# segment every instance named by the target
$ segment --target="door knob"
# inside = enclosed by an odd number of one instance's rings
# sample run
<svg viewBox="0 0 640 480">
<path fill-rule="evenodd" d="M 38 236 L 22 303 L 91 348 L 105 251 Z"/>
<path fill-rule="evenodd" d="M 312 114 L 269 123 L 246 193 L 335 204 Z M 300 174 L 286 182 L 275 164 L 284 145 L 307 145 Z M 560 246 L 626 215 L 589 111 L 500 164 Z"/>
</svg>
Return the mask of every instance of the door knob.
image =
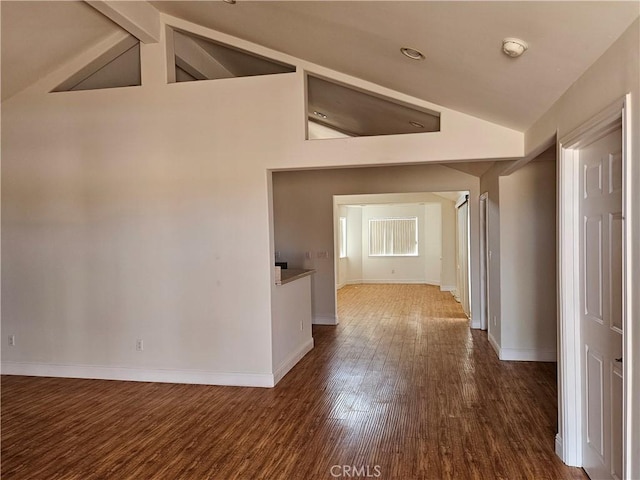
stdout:
<svg viewBox="0 0 640 480">
<path fill-rule="evenodd" d="M 621 363 L 623 362 L 623 358 L 621 357 L 617 358 L 615 358 L 615 362 Z"/>
</svg>

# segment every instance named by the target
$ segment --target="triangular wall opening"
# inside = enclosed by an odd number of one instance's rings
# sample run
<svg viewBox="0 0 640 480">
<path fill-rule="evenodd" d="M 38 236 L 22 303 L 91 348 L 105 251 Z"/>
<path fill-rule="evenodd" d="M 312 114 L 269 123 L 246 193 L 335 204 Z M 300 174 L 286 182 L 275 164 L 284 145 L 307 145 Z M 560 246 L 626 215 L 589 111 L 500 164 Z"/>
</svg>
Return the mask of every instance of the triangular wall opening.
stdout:
<svg viewBox="0 0 640 480">
<path fill-rule="evenodd" d="M 141 86 L 140 42 L 131 35 L 115 45 L 51 91 L 60 92 L 103 89 L 134 86 Z"/>
</svg>

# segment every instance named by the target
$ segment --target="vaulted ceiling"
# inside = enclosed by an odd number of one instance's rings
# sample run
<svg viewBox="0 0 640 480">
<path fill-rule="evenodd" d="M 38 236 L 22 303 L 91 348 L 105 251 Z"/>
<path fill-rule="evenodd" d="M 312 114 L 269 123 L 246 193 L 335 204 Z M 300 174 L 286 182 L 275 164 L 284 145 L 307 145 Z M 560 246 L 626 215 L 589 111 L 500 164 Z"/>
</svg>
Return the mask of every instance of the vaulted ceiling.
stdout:
<svg viewBox="0 0 640 480">
<path fill-rule="evenodd" d="M 640 1 L 565 2 L 545 1 L 530 2 L 440 1 L 243 1 L 232 4 L 218 1 L 152 1 L 152 5 L 160 11 L 419 98 L 521 131 L 532 125 L 562 94 L 619 36 L 640 14 Z M 6 99 L 53 70 L 59 65 L 121 28 L 81 1 L 32 2 L 3 0 L 0 4 L 2 20 L 2 98 Z M 520 58 L 510 59 L 501 52 L 501 42 L 504 37 L 521 37 L 529 43 L 530 49 Z M 400 54 L 403 45 L 421 50 L 427 59 L 414 62 Z"/>
</svg>

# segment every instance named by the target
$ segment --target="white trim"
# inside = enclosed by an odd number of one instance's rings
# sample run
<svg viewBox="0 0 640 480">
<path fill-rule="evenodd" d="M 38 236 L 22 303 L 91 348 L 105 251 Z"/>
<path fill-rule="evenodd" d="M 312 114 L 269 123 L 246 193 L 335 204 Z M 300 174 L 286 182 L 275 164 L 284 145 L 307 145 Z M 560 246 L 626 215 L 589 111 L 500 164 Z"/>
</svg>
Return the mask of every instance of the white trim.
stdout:
<svg viewBox="0 0 640 480">
<path fill-rule="evenodd" d="M 622 124 L 623 146 L 623 175 L 629 171 L 631 158 L 629 148 L 630 136 L 627 118 L 631 97 L 627 95 L 558 141 L 558 275 L 559 313 L 558 343 L 560 351 L 559 360 L 559 428 L 558 437 L 562 439 L 561 458 L 568 466 L 582 466 L 582 385 L 580 309 L 579 304 L 580 288 L 579 253 L 576 247 L 580 230 L 579 211 L 579 149 L 600 138 L 605 131 L 610 131 L 612 124 Z M 629 279 L 631 264 L 630 252 L 631 242 L 627 224 L 625 227 L 623 258 L 624 279 Z M 625 427 L 627 425 L 629 404 L 626 395 L 629 391 L 630 371 L 625 371 L 624 380 L 625 402 L 623 415 Z M 630 332 L 629 299 L 625 297 L 623 308 L 623 329 L 627 338 Z M 630 202 L 628 186 L 625 181 L 623 216 L 625 216 Z M 625 459 L 630 458 L 628 435 L 624 440 Z M 625 359 L 630 358 L 627 343 L 623 341 L 624 345 L 623 355 Z M 625 472 L 630 468 L 625 460 Z"/>
<path fill-rule="evenodd" d="M 555 452 L 558 457 L 563 458 L 564 454 L 563 453 L 563 445 L 562 438 L 560 434 L 556 434 L 555 441 Z"/>
<path fill-rule="evenodd" d="M 327 315 L 314 315 L 312 320 L 312 324 L 317 325 L 336 325 L 340 322 L 338 322 L 336 317 L 335 316 Z"/>
<path fill-rule="evenodd" d="M 491 333 L 488 333 L 488 339 L 490 344 L 498 357 L 499 359 L 500 357 L 500 347 L 499 345 Z"/>
<path fill-rule="evenodd" d="M 638 205 L 632 205 L 632 193 L 634 189 L 632 178 L 632 136 L 637 134 L 638 125 L 632 129 L 631 94 L 626 94 L 624 100 L 621 114 L 622 120 L 623 175 L 623 217 L 625 217 L 623 239 L 623 303 L 622 307 L 623 323 L 623 380 L 623 478 L 637 478 L 640 471 L 640 463 L 637 463 L 637 455 L 631 452 L 638 452 L 638 445 L 634 443 L 634 429 L 631 422 L 638 418 L 638 402 L 634 400 L 633 390 L 632 386 L 634 381 L 633 367 L 638 368 L 637 353 L 633 347 L 633 341 L 638 320 L 634 315 L 633 300 L 630 289 L 634 282 L 633 256 L 637 255 L 637 249 L 631 250 L 634 244 L 633 233 L 638 216 L 632 216 Z M 636 269 L 636 279 L 636 283 L 638 270 Z M 634 457 L 636 462 L 631 462 Z"/>
<path fill-rule="evenodd" d="M 582 461 L 581 442 L 582 437 L 580 368 L 581 364 L 581 335 L 577 310 L 579 303 L 579 254 L 576 248 L 579 233 L 577 197 L 578 173 L 577 151 L 563 149 L 563 143 L 559 142 L 558 168 L 559 172 L 558 227 L 558 266 L 559 322 L 558 341 L 560 346 L 559 367 L 559 417 L 561 421 L 558 432 L 563 438 L 563 461 L 570 466 L 581 466 Z"/>
<path fill-rule="evenodd" d="M 276 369 L 273 376 L 274 386 L 302 359 L 308 352 L 312 350 L 314 346 L 314 341 L 312 337 L 309 341 L 304 344 L 286 360 L 282 364 L 279 368 Z"/>
<path fill-rule="evenodd" d="M 526 349 L 522 349 L 500 348 L 499 355 L 500 360 L 507 361 L 525 361 L 548 362 L 556 362 L 557 358 L 557 354 L 556 350 Z"/>
<path fill-rule="evenodd" d="M 438 283 L 431 283 L 427 281 L 423 280 L 405 279 L 366 279 L 355 283 L 360 284 L 410 284 L 431 285 L 438 286 Z M 347 282 L 351 284 L 353 282 Z"/>
<path fill-rule="evenodd" d="M 426 285 L 439 286 L 441 291 L 453 292 L 457 287 L 454 285 L 440 285 L 439 281 L 420 280 L 376 279 L 357 279 L 353 280 L 348 280 L 343 284 L 338 286 L 338 289 L 346 285 L 380 284 L 422 284 Z"/>
<path fill-rule="evenodd" d="M 480 264 L 480 280 L 479 284 L 480 296 L 480 328 L 488 331 L 490 314 L 489 307 L 489 257 L 488 259 L 489 243 L 488 206 L 489 196 L 488 192 L 483 192 L 479 198 L 479 228 Z"/>
<path fill-rule="evenodd" d="M 482 327 L 479 321 L 474 321 L 470 318 L 469 317 L 470 323 L 470 328 L 473 329 L 481 330 L 482 328 L 480 327 Z"/>
<path fill-rule="evenodd" d="M 274 387 L 274 375 L 266 373 L 262 374 L 215 372 L 196 370 L 162 369 L 152 369 L 90 365 L 56 364 L 47 364 L 4 361 L 2 365 L 2 375 L 18 375 L 44 377 L 55 377 L 131 381 L 211 385 L 260 387 Z"/>
<path fill-rule="evenodd" d="M 520 349 L 502 348 L 495 339 L 491 333 L 488 333 L 488 341 L 498 357 L 502 361 L 526 361 L 549 362 L 556 362 L 557 358 L 557 354 L 556 350 L 526 349 Z"/>
</svg>

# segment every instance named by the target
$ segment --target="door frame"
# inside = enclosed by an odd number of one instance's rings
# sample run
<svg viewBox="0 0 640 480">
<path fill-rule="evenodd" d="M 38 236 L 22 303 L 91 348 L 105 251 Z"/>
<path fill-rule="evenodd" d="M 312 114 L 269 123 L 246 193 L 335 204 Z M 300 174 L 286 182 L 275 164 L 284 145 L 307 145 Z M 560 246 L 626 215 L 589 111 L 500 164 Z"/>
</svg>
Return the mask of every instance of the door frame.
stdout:
<svg viewBox="0 0 640 480">
<path fill-rule="evenodd" d="M 489 330 L 489 320 L 490 316 L 489 309 L 489 278 L 488 271 L 489 267 L 488 258 L 488 192 L 484 192 L 479 196 L 480 233 L 479 231 L 480 250 L 480 330 Z"/>
<path fill-rule="evenodd" d="M 567 465 L 582 467 L 582 409 L 583 395 L 581 383 L 582 377 L 580 303 L 580 288 L 581 284 L 579 252 L 577 248 L 581 226 L 579 216 L 579 150 L 611 132 L 616 128 L 622 127 L 623 218 L 628 219 L 631 205 L 629 172 L 631 159 L 630 150 L 631 142 L 630 127 L 630 95 L 627 94 L 584 124 L 562 138 L 558 142 L 558 308 L 559 319 L 558 338 L 560 352 L 558 365 L 559 385 L 559 432 L 556 437 L 556 453 Z M 623 471 L 626 479 L 630 471 L 629 459 L 630 431 L 628 427 L 631 390 L 630 386 L 632 358 L 631 344 L 630 297 L 627 293 L 630 284 L 631 268 L 631 231 L 626 220 L 623 226 L 623 303 L 622 307 L 623 343 L 623 460 Z"/>
</svg>

